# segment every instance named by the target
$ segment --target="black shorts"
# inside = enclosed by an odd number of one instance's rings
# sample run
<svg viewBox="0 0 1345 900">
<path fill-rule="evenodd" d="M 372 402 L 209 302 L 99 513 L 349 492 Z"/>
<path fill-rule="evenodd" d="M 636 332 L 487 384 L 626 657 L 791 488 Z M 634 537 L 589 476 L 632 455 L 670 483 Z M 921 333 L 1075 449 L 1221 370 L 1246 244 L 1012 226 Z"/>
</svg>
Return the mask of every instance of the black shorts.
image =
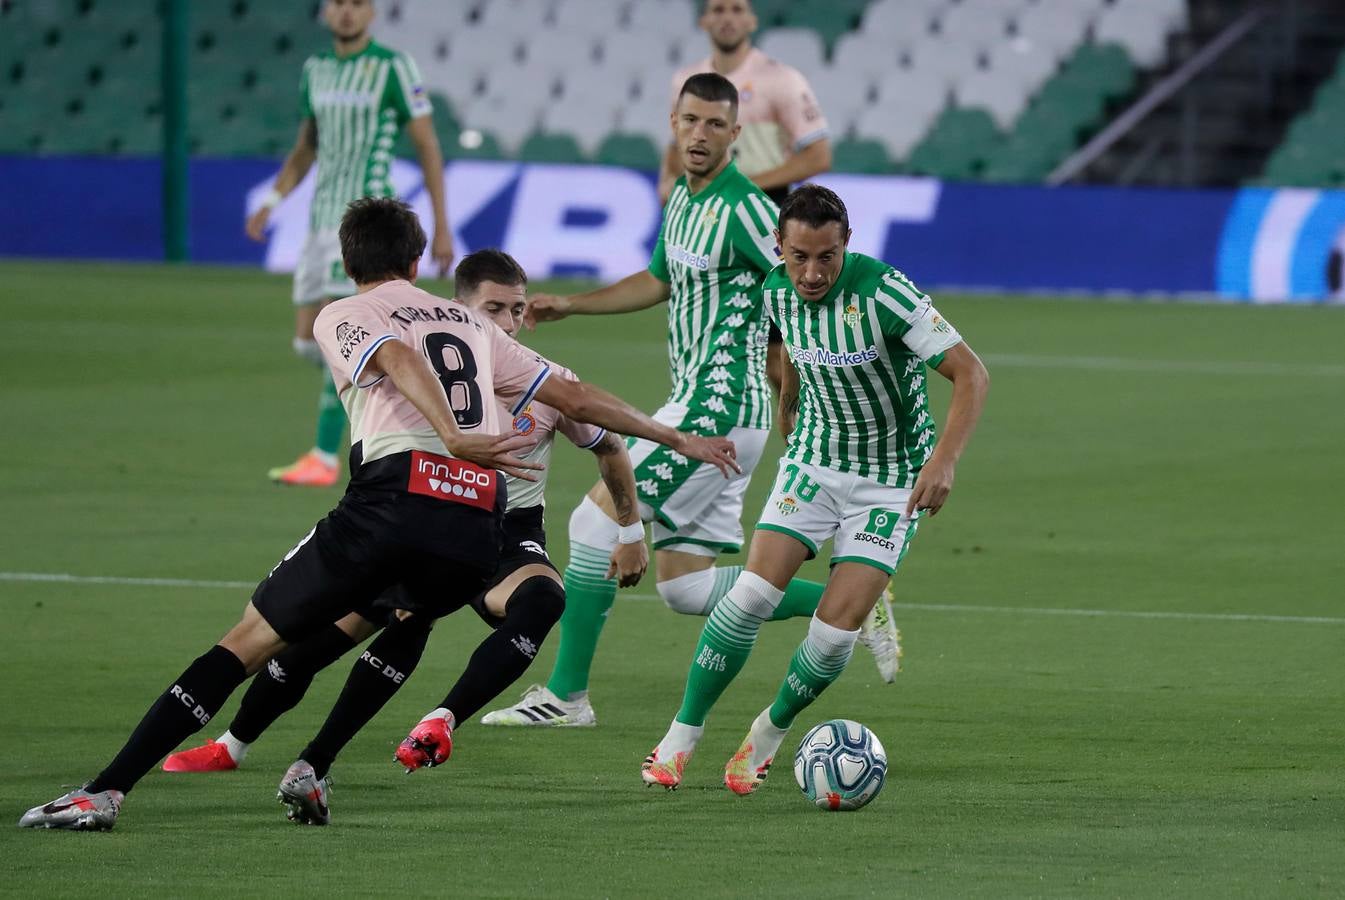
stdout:
<svg viewBox="0 0 1345 900">
<path fill-rule="evenodd" d="M 394 594 L 399 600 L 394 606 L 442 616 L 441 608 L 458 608 L 480 592 L 497 569 L 503 535 L 501 524 L 506 497 L 502 475 L 454 459 L 406 451 L 364 465 L 358 444 L 351 449 L 351 482 L 337 506 L 279 563 L 254 591 L 252 602 L 269 624 L 289 643 L 298 642 L 354 611 L 378 625 L 386 623 L 388 607 L 378 602 L 381 595 Z M 459 487 L 463 474 L 483 489 L 472 491 L 477 501 L 458 500 L 446 487 Z M 437 466 L 449 474 L 445 479 L 429 479 L 423 472 L 428 467 L 433 475 Z M 442 489 L 443 499 L 429 492 L 426 483 Z"/>
</svg>

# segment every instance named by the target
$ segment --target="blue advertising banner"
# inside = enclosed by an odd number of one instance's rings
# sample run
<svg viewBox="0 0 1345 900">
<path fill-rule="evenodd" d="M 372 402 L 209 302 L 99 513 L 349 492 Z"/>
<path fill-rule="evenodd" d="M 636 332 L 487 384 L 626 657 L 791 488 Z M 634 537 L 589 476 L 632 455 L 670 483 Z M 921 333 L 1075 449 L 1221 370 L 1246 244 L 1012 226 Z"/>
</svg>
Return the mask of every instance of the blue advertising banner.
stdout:
<svg viewBox="0 0 1345 900">
<path fill-rule="evenodd" d="M 1341 297 L 1341 249 L 1345 248 L 1345 192 L 1265 189 L 1203 191 L 1077 187 L 1002 186 L 943 182 L 922 178 L 831 175 L 821 178 L 847 201 L 854 230 L 853 249 L 886 259 L 924 286 L 1024 291 L 1216 294 L 1227 299 L 1269 302 L 1333 300 Z M 583 275 L 612 280 L 646 266 L 661 218 L 652 174 L 617 168 L 460 160 L 445 167 L 452 226 L 459 254 L 494 245 L 514 254 L 533 276 Z M 148 260 L 161 259 L 160 174 L 156 159 L 0 157 L 0 256 Z M 292 271 L 305 236 L 314 179 L 310 176 L 275 210 L 266 244 L 249 242 L 241 226 L 275 177 L 275 160 L 198 160 L 191 163 L 191 259 L 201 262 L 263 265 L 272 271 Z M 391 176 L 398 191 L 428 221 L 429 204 L 417 165 L 398 160 Z"/>
</svg>

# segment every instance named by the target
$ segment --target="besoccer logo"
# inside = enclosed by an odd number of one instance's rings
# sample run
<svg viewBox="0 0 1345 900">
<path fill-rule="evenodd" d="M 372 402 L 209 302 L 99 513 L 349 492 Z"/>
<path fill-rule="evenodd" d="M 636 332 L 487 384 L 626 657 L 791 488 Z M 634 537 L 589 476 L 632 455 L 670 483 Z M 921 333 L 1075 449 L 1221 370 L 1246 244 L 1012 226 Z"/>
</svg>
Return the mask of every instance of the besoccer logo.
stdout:
<svg viewBox="0 0 1345 900">
<path fill-rule="evenodd" d="M 867 533 L 876 535 L 880 537 L 890 539 L 894 529 L 899 519 L 899 514 L 889 510 L 875 509 L 869 511 L 869 519 L 864 531 Z"/>
<path fill-rule="evenodd" d="M 791 515 L 798 510 L 797 501 L 792 497 L 785 497 L 777 502 L 777 507 L 782 515 L 787 516 Z"/>
</svg>

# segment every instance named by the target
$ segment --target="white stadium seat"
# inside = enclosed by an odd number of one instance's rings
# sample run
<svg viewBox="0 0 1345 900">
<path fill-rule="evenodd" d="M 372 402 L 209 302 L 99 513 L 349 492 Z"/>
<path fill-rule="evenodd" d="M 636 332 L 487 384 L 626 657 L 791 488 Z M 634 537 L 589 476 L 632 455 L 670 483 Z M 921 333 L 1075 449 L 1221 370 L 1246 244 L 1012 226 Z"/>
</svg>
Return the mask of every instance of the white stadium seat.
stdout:
<svg viewBox="0 0 1345 900">
<path fill-rule="evenodd" d="M 548 63 L 559 69 L 570 69 L 587 68 L 595 65 L 598 57 L 598 36 L 589 31 L 573 29 L 543 29 L 530 36 L 523 44 L 523 57 L 529 63 Z"/>
<path fill-rule="evenodd" d="M 1008 39 L 1008 27 L 1009 17 L 1003 10 L 970 8 L 964 5 L 951 8 L 939 16 L 939 33 L 942 43 L 949 46 L 968 46 L 980 49 L 991 48 Z"/>
<path fill-rule="evenodd" d="M 494 134 L 505 153 L 512 154 L 517 152 L 524 140 L 535 131 L 539 119 L 540 105 L 516 101 L 503 95 L 488 95 L 475 99 L 471 104 L 458 111 L 463 129 L 478 129 Z"/>
<path fill-rule="evenodd" d="M 1166 17 L 1133 6 L 1129 7 L 1116 7 L 1102 14 L 1094 27 L 1094 39 L 1097 44 L 1114 43 L 1121 45 L 1135 64 L 1146 69 L 1160 64 L 1167 55 L 1167 37 L 1172 28 Z"/>
<path fill-rule="evenodd" d="M 995 71 L 985 70 L 973 74 L 961 81 L 954 89 L 958 107 L 985 109 L 1002 130 L 1009 131 L 1027 105 L 1028 95 L 1025 88 Z"/>
<path fill-rule="evenodd" d="M 866 76 L 849 70 L 832 67 L 825 67 L 811 74 L 809 81 L 834 135 L 843 135 L 849 131 L 861 112 L 872 104 L 872 80 Z"/>
<path fill-rule="evenodd" d="M 592 156 L 604 139 L 617 127 L 619 104 L 596 103 L 591 99 L 580 96 L 561 100 L 542 109 L 539 122 L 542 131 L 550 133 L 567 133 L 573 136 L 585 154 Z"/>
<path fill-rule="evenodd" d="M 1063 5 L 1058 8 L 1039 5 L 1024 10 L 1016 19 L 1016 44 L 1048 50 L 1058 59 L 1068 57 L 1084 40 L 1087 29 L 1097 14 L 1096 10 L 1090 11 L 1076 5 Z"/>
<path fill-rule="evenodd" d="M 936 41 L 926 43 L 907 51 L 908 68 L 917 72 L 926 80 L 936 80 L 949 87 L 980 67 L 979 63 L 982 51 L 974 47 L 953 45 L 952 47 Z"/>
<path fill-rule="evenodd" d="M 937 12 L 945 5 L 941 0 L 877 0 L 864 11 L 861 22 L 861 30 L 872 35 L 902 41 L 909 36 L 920 37 L 929 33 Z"/>
<path fill-rule="evenodd" d="M 808 77 L 810 73 L 817 71 L 825 65 L 825 49 L 823 41 L 817 31 L 811 28 L 776 28 L 764 33 L 755 42 L 758 47 L 769 56 L 785 61 Z"/>
<path fill-rule="evenodd" d="M 1113 0 L 1112 9 L 1136 15 L 1147 15 L 1161 20 L 1170 31 L 1184 30 L 1189 24 L 1187 0 Z"/>
<path fill-rule="evenodd" d="M 855 124 L 855 134 L 859 137 L 877 140 L 883 143 L 892 159 L 905 160 L 927 132 L 939 113 L 916 107 L 912 108 L 880 103 L 873 106 L 863 112 Z"/>
<path fill-rule="evenodd" d="M 999 46 L 990 56 L 990 70 L 1000 77 L 1019 85 L 1027 96 L 1031 96 L 1058 71 L 1059 56 L 1047 48 L 1037 47 L 1026 41 L 1015 40 Z"/>
<path fill-rule="evenodd" d="M 625 106 L 619 117 L 619 124 L 622 131 L 646 135 L 660 150 L 672 142 L 672 135 L 669 110 L 665 104 L 638 102 Z"/>
<path fill-rule="evenodd" d="M 696 30 L 696 8 L 687 0 L 638 0 L 630 7 L 627 19 L 627 28 L 632 31 L 653 33 L 676 34 L 683 34 Z"/>
<path fill-rule="evenodd" d="M 630 4 L 627 0 L 557 0 L 551 18 L 553 26 L 559 29 L 573 31 L 585 29 L 596 35 L 616 30 L 624 24 Z"/>
<path fill-rule="evenodd" d="M 670 52 L 663 36 L 626 32 L 613 32 L 602 37 L 600 55 L 605 69 L 635 78 L 652 67 L 668 69 L 670 82 L 672 69 Z"/>
<path fill-rule="evenodd" d="M 866 82 L 876 82 L 901 65 L 902 53 L 907 44 L 865 32 L 852 32 L 841 37 L 837 42 L 833 51 L 832 68 L 862 77 Z"/>
</svg>

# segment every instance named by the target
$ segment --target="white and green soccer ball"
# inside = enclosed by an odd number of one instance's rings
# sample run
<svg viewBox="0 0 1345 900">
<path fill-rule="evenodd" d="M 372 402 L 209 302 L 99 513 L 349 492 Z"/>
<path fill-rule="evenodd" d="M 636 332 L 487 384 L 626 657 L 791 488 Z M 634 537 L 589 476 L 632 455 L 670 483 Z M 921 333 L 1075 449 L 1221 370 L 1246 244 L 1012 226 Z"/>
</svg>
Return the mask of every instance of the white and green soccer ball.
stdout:
<svg viewBox="0 0 1345 900">
<path fill-rule="evenodd" d="M 887 767 L 887 758 L 882 744 L 872 732 L 860 723 L 844 719 L 834 719 L 815 726 L 804 736 L 795 755 L 794 774 L 800 789 L 819 809 L 830 811 L 851 811 L 860 809 L 873 800 L 884 786 Z"/>
</svg>

